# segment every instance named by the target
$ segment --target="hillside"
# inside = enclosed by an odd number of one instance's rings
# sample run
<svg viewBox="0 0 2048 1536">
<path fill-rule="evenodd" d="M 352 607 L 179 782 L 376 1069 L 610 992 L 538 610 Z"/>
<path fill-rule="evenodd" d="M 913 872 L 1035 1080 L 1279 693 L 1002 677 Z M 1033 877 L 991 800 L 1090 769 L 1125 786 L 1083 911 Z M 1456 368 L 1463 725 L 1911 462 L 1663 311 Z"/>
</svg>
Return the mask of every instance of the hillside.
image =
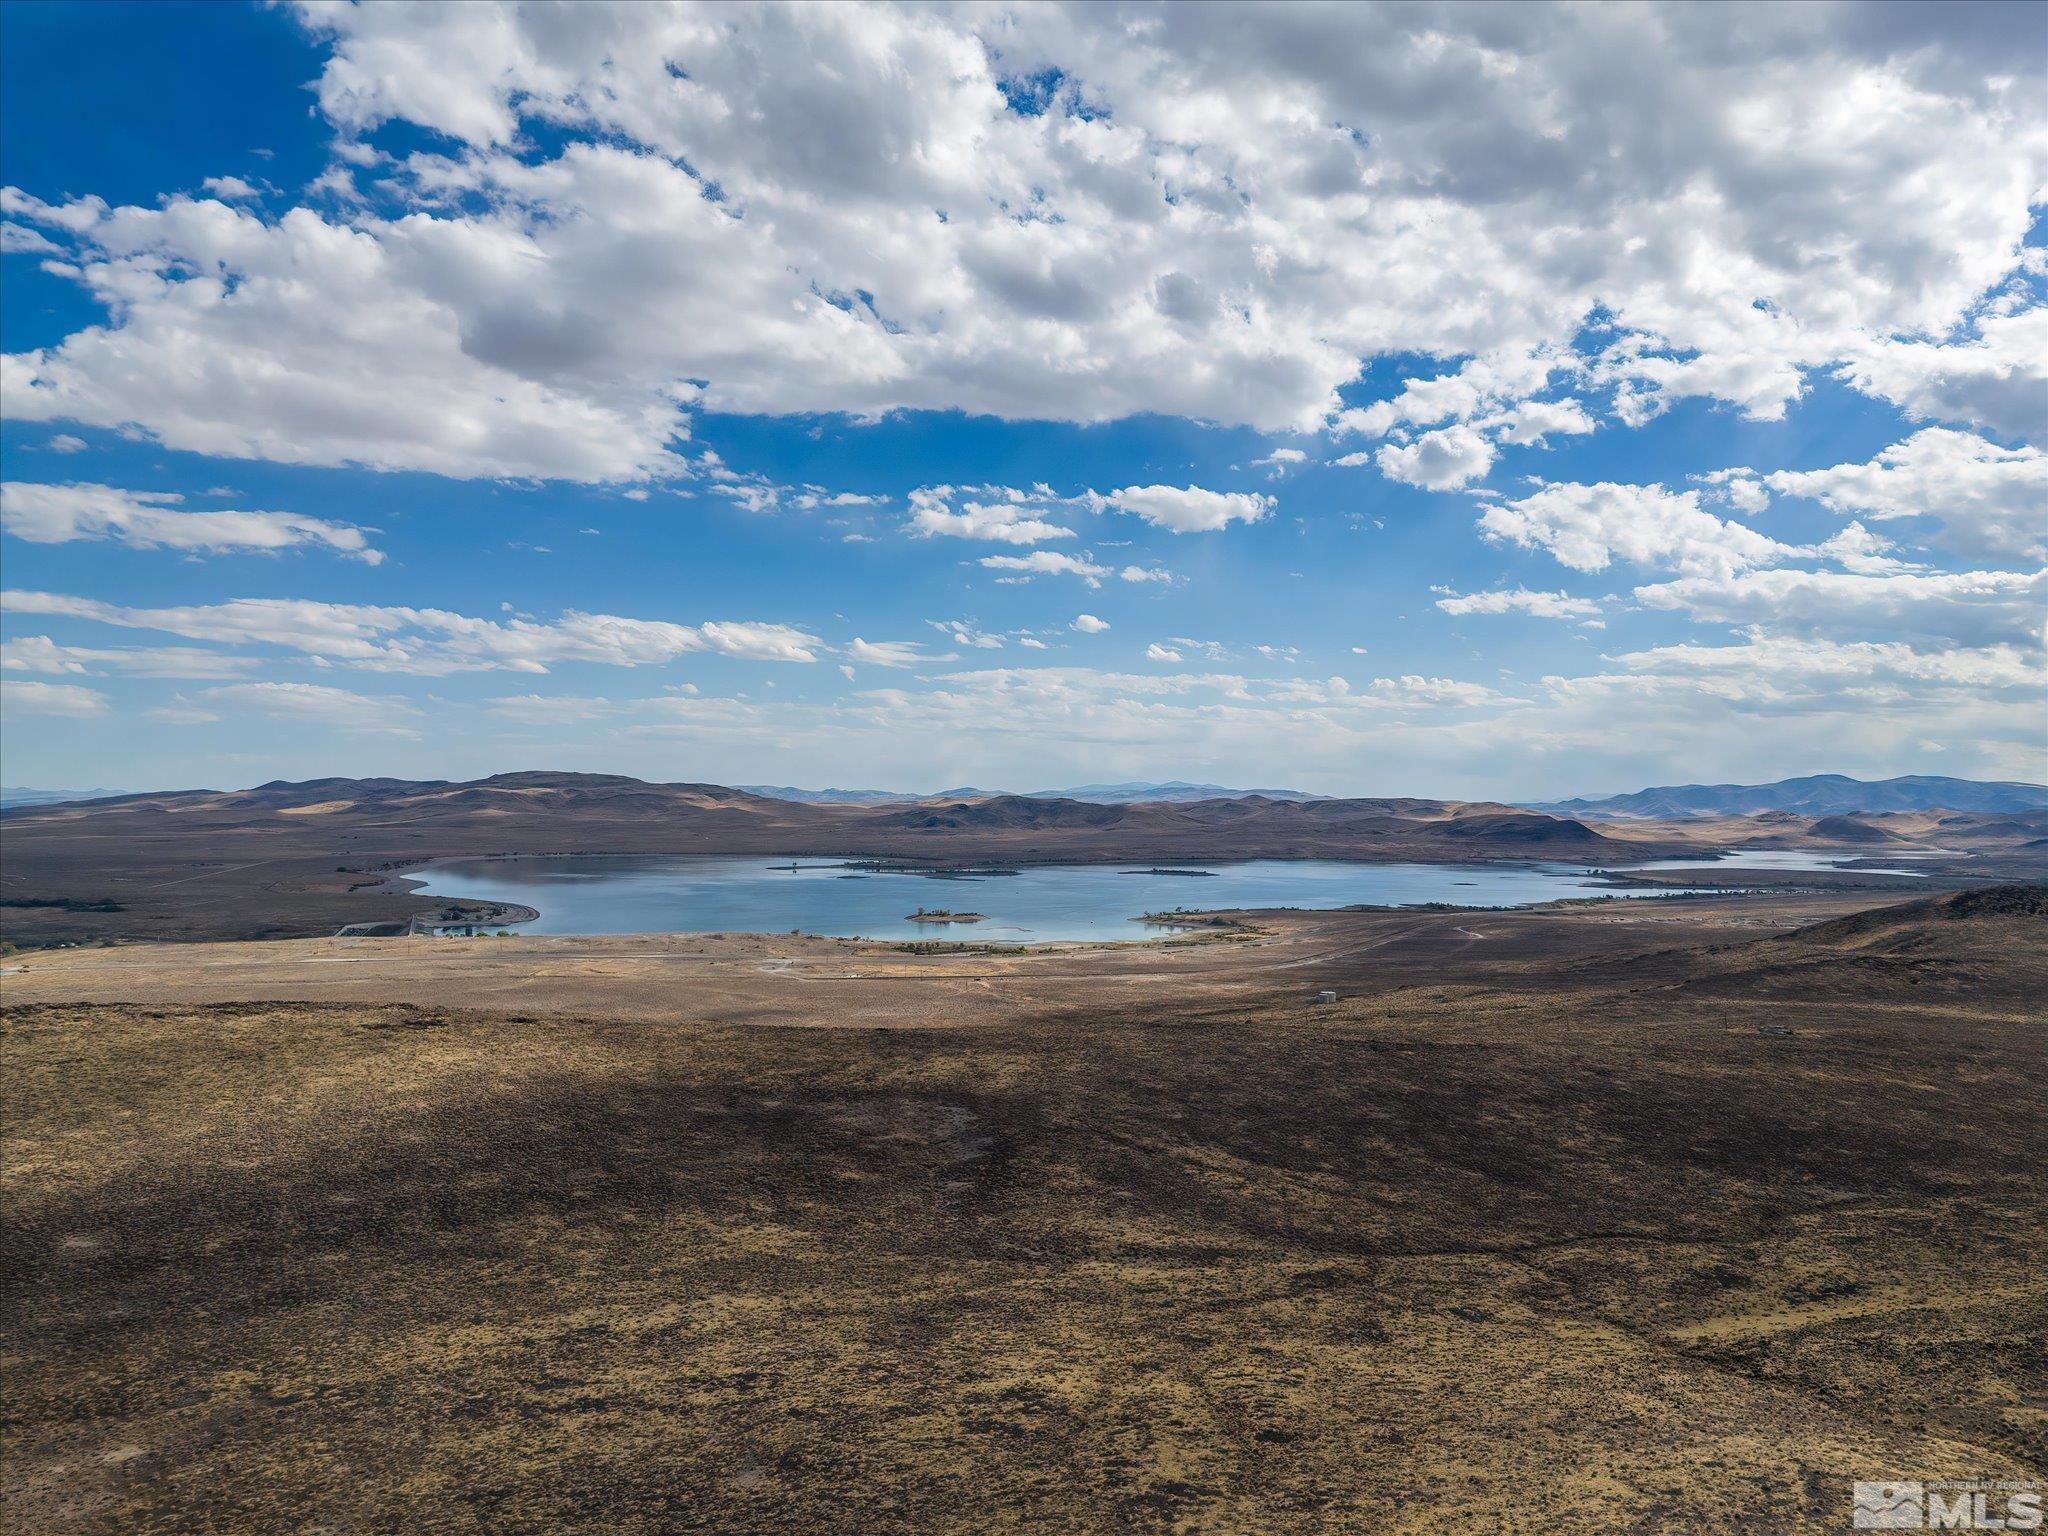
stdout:
<svg viewBox="0 0 2048 1536">
<path fill-rule="evenodd" d="M 2030 947 L 2038 948 L 2042 937 L 2048 934 L 2040 925 L 2048 919 L 2048 884 L 2030 883 L 1990 887 L 1947 894 L 1895 906 L 1878 907 L 1805 927 L 1771 941 L 1775 944 L 1834 950 L 1911 949 L 1924 946 L 1949 932 L 1997 933 L 2006 925 L 2017 924 L 2033 937 Z M 1952 929 L 1947 925 L 1963 925 L 1963 929 Z"/>
<path fill-rule="evenodd" d="M 1835 815 L 1815 819 L 1807 829 L 1810 836 L 1831 842 L 1885 844 L 1903 842 L 1903 838 L 1882 826 L 1854 815 Z"/>
<path fill-rule="evenodd" d="M 1571 816 L 1665 818 L 1791 812 L 1806 816 L 1839 816 L 1857 813 L 1941 810 L 1987 813 L 2009 813 L 2048 809 L 2048 786 L 2008 781 L 1978 781 L 1927 775 L 1904 776 L 1880 781 L 1862 781 L 1840 774 L 1824 774 L 1755 785 L 1718 784 L 1655 787 L 1623 795 L 1532 804 L 1530 809 Z"/>
</svg>

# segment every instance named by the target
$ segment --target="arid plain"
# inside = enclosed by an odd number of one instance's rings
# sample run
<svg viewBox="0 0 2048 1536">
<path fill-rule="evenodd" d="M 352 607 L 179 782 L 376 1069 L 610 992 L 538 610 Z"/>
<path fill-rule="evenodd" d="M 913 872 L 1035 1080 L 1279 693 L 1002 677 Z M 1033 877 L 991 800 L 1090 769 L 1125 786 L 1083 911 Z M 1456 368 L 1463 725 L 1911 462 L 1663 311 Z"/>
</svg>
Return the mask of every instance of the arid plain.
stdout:
<svg viewBox="0 0 2048 1536">
<path fill-rule="evenodd" d="M 2041 1477 L 2048 1468 L 2048 1137 L 2039 1114 L 2048 905 L 2038 885 L 1927 898 L 1843 892 L 1479 912 L 1253 913 L 1163 944 L 910 954 L 890 945 L 741 935 L 141 944 L 17 954 L 6 977 L 7 1505 L 23 1528 L 44 1531 L 962 1531 L 1300 1532 L 1842 1530 L 1855 1477 Z"/>
<path fill-rule="evenodd" d="M 2048 0 L 858 0 L 0 0 L 0 1536 L 1814 1536 L 1876 1529 L 2043 1531 L 2048 1464 Z"/>
</svg>

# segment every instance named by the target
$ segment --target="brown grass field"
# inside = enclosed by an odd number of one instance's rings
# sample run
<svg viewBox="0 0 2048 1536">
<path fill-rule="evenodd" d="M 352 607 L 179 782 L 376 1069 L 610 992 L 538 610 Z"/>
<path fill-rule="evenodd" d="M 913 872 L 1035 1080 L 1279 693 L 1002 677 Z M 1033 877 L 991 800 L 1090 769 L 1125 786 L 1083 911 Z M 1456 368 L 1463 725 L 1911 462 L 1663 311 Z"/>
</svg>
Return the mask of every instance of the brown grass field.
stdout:
<svg viewBox="0 0 2048 1536">
<path fill-rule="evenodd" d="M 2048 1476 L 2048 1119 L 2042 1115 L 2048 905 L 2037 886 L 1851 916 L 1870 894 L 1483 912 L 1269 914 L 1169 945 L 930 955 L 837 941 L 700 936 L 125 946 L 16 956 L 5 979 L 5 1509 L 20 1532 L 1130 1532 L 1135 1533 L 1844 1531 L 1853 1477 Z"/>
</svg>

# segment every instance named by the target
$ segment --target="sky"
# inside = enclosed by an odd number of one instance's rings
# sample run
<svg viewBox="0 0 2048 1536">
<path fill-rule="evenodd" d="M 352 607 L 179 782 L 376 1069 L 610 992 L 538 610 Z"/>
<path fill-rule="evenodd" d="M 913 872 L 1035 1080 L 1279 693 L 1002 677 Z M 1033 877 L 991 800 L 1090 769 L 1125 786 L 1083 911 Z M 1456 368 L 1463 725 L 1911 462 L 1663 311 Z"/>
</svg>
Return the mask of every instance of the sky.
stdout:
<svg viewBox="0 0 2048 1536">
<path fill-rule="evenodd" d="M 2048 779 L 2043 632 L 2048 610 L 2048 6 L 1998 5 L 786 6 L 9 3 L 0 92 L 0 779 L 13 786 L 142 790 L 342 775 L 460 778 L 540 767 L 691 781 L 932 790 L 1174 778 L 1329 792 L 1527 799 L 1818 772 Z"/>
</svg>

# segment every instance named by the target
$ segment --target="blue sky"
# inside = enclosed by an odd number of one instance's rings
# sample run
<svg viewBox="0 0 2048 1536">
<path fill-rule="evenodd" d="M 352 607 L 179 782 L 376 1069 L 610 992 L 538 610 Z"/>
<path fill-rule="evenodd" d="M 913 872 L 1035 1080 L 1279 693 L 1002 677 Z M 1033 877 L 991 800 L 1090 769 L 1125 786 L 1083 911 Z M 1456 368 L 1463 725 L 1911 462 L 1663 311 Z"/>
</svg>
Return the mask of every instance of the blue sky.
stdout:
<svg viewBox="0 0 2048 1536">
<path fill-rule="evenodd" d="M 5 203 L 0 535 L 6 783 L 143 789 L 359 772 L 454 778 L 543 765 L 696 780 L 932 788 L 1180 777 L 1346 792 L 1521 797 L 1818 771 L 2041 777 L 2047 313 L 2036 196 L 2047 158 L 2033 10 L 1802 10 L 1513 13 L 1031 7 L 960 15 L 875 9 L 93 6 L 11 5 L 0 128 Z"/>
</svg>

